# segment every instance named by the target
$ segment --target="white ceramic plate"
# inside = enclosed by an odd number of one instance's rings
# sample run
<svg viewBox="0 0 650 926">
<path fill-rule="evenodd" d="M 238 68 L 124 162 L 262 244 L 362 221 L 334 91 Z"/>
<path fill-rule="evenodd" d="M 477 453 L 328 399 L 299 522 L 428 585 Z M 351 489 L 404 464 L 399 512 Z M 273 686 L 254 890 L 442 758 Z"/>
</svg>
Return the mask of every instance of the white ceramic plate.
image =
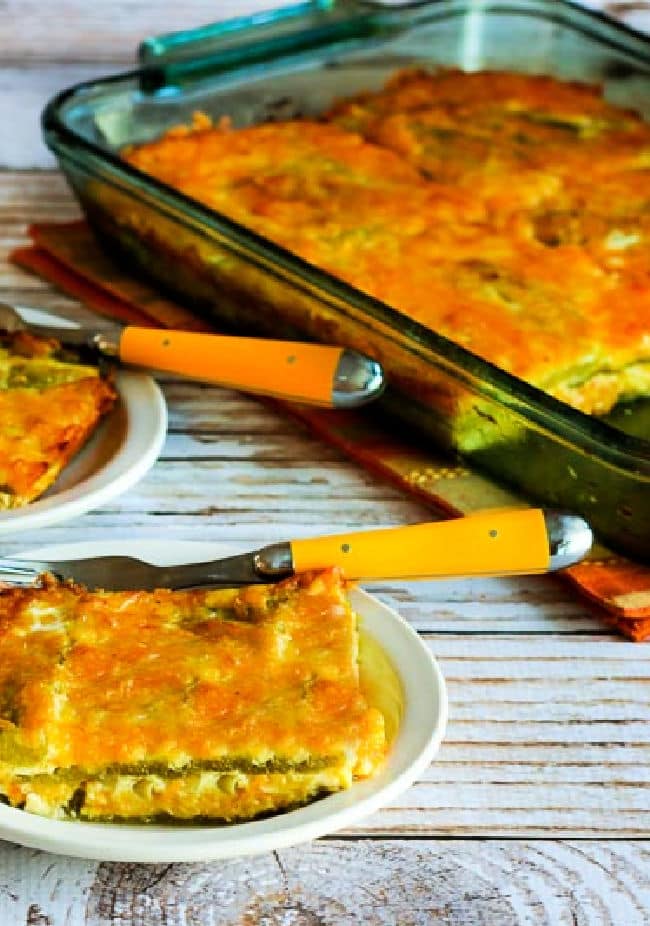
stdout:
<svg viewBox="0 0 650 926">
<path fill-rule="evenodd" d="M 102 421 L 89 441 L 64 469 L 55 483 L 41 498 L 22 508 L 0 512 L 0 535 L 12 534 L 19 531 L 38 528 L 72 518 L 100 506 L 132 486 L 146 473 L 157 459 L 166 435 L 167 418 L 165 401 L 159 388 L 152 378 L 142 373 L 123 370 L 118 372 L 115 383 L 119 397 L 113 409 Z M 43 312 L 20 309 L 26 320 L 46 324 L 64 324 L 63 320 Z"/>
<path fill-rule="evenodd" d="M 385 763 L 377 776 L 354 784 L 348 791 L 333 794 L 304 807 L 261 821 L 223 826 L 176 826 L 112 824 L 54 821 L 0 804 L 0 838 L 43 850 L 99 860 L 150 863 L 189 862 L 257 854 L 299 843 L 354 824 L 390 801 L 409 786 L 426 767 L 439 747 L 447 721 L 447 700 L 444 679 L 431 654 L 413 629 L 396 613 L 363 591 L 353 590 L 351 597 L 353 606 L 361 618 L 363 631 L 381 647 L 402 683 L 403 699 L 401 722 Z M 201 542 L 130 540 L 58 545 L 21 553 L 24 558 L 49 559 L 118 554 L 136 556 L 158 564 L 204 561 L 238 552 L 229 546 Z"/>
</svg>

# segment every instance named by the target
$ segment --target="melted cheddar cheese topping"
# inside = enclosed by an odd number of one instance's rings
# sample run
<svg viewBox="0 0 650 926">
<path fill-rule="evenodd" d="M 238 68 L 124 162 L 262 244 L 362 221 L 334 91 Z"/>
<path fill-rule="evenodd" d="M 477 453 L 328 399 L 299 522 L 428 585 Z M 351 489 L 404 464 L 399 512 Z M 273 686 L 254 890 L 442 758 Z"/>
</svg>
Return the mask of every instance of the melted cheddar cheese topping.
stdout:
<svg viewBox="0 0 650 926">
<path fill-rule="evenodd" d="M 182 817 L 241 819 L 299 804 L 319 793 L 349 786 L 354 777 L 371 775 L 383 758 L 386 742 L 382 713 L 368 704 L 359 683 L 357 625 L 337 571 L 305 576 L 277 585 L 232 590 L 95 593 L 49 581 L 43 587 L 0 593 L 0 789 L 11 803 L 50 815 L 75 815 L 86 819 Z"/>
<path fill-rule="evenodd" d="M 519 74 L 406 71 L 395 76 L 383 90 L 338 103 L 320 122 L 297 121 L 259 125 L 236 130 L 199 118 L 193 129 L 177 128 L 160 139 L 123 152 L 130 164 L 252 229 L 504 369 L 588 413 L 604 414 L 620 399 L 650 394 L 650 128 L 638 115 L 606 102 L 596 87 Z"/>
</svg>

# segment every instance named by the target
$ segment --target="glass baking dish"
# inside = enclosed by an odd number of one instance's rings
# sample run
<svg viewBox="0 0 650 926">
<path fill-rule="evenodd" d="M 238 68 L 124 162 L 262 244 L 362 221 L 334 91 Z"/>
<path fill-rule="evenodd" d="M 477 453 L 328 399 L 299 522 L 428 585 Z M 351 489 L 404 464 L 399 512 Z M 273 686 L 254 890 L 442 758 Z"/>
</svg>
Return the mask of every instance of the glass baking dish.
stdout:
<svg viewBox="0 0 650 926">
<path fill-rule="evenodd" d="M 390 385 L 382 402 L 370 413 L 405 421 L 410 431 L 431 439 L 541 502 L 582 512 L 608 545 L 641 559 L 650 559 L 650 400 L 619 407 L 605 421 L 586 416 L 510 375 L 396 311 L 124 163 L 117 153 L 126 145 L 150 140 L 202 110 L 214 119 L 227 115 L 236 126 L 321 112 L 336 98 L 379 86 L 399 67 L 418 65 L 458 66 L 466 70 L 507 69 L 601 83 L 609 99 L 650 113 L 650 40 L 566 0 L 437 0 L 399 5 L 342 0 L 312 3 L 144 41 L 138 70 L 71 87 L 50 101 L 43 115 L 44 134 L 99 238 L 176 294 L 231 328 L 277 336 L 296 335 L 342 343 L 375 356 L 384 364 Z"/>
</svg>

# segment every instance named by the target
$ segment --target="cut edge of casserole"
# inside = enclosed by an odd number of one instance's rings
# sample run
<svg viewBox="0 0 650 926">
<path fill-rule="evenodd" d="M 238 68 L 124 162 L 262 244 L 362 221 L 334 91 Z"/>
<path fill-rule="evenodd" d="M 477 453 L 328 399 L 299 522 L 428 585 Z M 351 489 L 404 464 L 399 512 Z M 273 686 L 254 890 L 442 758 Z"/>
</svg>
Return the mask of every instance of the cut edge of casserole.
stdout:
<svg viewBox="0 0 650 926">
<path fill-rule="evenodd" d="M 0 791 L 8 804 L 48 817 L 94 821 L 187 821 L 222 823 L 253 819 L 298 807 L 322 795 L 348 788 L 356 778 L 371 776 L 383 762 L 387 744 L 383 712 L 369 703 L 360 683 L 358 626 L 339 572 L 332 570 L 291 579 L 277 585 L 224 590 L 95 593 L 46 579 L 41 587 L 0 592 Z"/>
<path fill-rule="evenodd" d="M 42 338 L 21 331 L 0 334 L 0 510 L 23 507 L 43 494 L 55 481 L 63 469 L 93 433 L 102 416 L 109 412 L 117 395 L 110 381 L 102 375 L 97 367 L 82 363 L 63 352 L 56 341 Z"/>
</svg>

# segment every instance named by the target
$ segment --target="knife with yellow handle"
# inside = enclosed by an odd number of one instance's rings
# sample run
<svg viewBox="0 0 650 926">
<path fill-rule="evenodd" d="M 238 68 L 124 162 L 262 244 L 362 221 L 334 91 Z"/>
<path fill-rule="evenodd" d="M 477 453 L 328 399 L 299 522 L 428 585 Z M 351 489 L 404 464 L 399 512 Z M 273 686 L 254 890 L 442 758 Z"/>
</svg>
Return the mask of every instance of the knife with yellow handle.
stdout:
<svg viewBox="0 0 650 926">
<path fill-rule="evenodd" d="M 251 552 L 213 561 L 172 566 L 156 566 L 131 557 L 111 556 L 67 561 L 35 562 L 18 558 L 0 560 L 0 579 L 15 584 L 29 584 L 41 573 L 48 572 L 64 580 L 73 580 L 91 588 L 122 590 L 227 586 L 275 582 L 301 572 L 338 566 L 347 578 L 357 580 L 440 578 L 544 573 L 566 567 L 581 560 L 591 548 L 592 532 L 581 516 L 541 509 L 491 510 L 452 520 L 282 542 Z"/>
<path fill-rule="evenodd" d="M 0 327 L 10 331 L 23 329 L 41 337 L 56 339 L 60 344 L 100 357 L 108 357 L 126 364 L 170 372 L 248 392 L 324 407 L 349 408 L 361 406 L 378 397 L 384 386 L 383 372 L 379 363 L 357 352 L 340 347 L 300 342 L 220 335 L 132 326 L 106 325 L 99 330 L 75 327 L 26 323 L 13 307 L 0 302 Z"/>
</svg>

